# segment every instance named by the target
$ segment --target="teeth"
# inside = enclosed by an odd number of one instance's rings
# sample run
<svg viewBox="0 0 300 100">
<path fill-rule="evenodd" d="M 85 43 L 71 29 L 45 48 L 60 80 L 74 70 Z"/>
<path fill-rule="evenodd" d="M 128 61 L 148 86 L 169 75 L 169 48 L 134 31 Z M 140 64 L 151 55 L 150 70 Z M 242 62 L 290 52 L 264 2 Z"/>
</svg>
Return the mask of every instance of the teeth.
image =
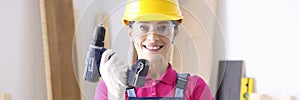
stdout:
<svg viewBox="0 0 300 100">
<path fill-rule="evenodd" d="M 152 46 L 146 45 L 146 48 L 149 49 L 155 50 L 160 48 L 160 46 Z"/>
</svg>

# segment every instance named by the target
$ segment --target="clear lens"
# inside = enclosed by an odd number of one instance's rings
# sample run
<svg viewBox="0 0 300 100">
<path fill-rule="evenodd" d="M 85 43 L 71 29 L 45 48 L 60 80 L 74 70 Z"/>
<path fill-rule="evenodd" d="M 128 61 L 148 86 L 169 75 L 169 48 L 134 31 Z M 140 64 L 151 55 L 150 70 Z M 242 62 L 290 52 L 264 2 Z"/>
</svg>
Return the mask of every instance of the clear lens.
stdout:
<svg viewBox="0 0 300 100">
<path fill-rule="evenodd" d="M 164 23 L 162 24 L 153 25 L 149 23 L 136 23 L 132 25 L 133 31 L 135 32 L 133 32 L 136 36 L 140 37 L 148 35 L 153 31 L 157 34 L 170 37 L 171 36 L 174 34 L 174 29 L 175 25 L 171 24 Z"/>
</svg>

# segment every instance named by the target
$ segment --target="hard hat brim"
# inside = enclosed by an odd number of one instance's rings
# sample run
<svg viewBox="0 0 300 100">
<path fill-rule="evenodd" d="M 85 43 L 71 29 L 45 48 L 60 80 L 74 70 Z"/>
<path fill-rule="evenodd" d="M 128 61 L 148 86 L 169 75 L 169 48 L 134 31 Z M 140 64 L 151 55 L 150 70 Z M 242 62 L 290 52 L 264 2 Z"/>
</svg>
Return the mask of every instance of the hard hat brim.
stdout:
<svg viewBox="0 0 300 100">
<path fill-rule="evenodd" d="M 132 21 L 157 21 L 172 20 L 178 21 L 179 24 L 183 23 L 182 22 L 183 17 L 182 16 L 178 17 L 174 17 L 179 15 L 177 14 L 179 13 L 174 13 L 162 14 L 152 13 L 150 14 L 127 14 L 127 16 L 124 16 L 122 20 L 123 24 L 125 25 L 129 25 L 129 22 Z"/>
</svg>

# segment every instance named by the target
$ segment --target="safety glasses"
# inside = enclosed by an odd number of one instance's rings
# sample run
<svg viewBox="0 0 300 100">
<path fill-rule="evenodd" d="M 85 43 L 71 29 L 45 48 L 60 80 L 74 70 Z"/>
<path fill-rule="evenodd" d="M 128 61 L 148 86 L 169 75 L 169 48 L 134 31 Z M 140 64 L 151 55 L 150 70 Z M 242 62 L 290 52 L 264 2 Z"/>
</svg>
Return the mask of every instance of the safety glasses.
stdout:
<svg viewBox="0 0 300 100">
<path fill-rule="evenodd" d="M 132 25 L 133 31 L 134 34 L 140 37 L 149 35 L 153 30 L 156 34 L 165 36 L 169 37 L 174 35 L 175 25 L 170 23 L 162 23 L 154 25 L 149 23 L 136 23 Z"/>
</svg>

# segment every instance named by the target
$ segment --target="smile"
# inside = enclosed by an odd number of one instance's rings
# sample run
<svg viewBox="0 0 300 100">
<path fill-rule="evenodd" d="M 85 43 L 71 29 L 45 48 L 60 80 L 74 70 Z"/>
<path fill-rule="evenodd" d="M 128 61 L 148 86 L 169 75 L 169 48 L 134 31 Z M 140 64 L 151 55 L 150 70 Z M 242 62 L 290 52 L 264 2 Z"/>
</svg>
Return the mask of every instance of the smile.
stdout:
<svg viewBox="0 0 300 100">
<path fill-rule="evenodd" d="M 163 46 L 161 45 L 143 45 L 143 47 L 149 51 L 154 52 L 156 52 L 163 48 Z"/>
</svg>

